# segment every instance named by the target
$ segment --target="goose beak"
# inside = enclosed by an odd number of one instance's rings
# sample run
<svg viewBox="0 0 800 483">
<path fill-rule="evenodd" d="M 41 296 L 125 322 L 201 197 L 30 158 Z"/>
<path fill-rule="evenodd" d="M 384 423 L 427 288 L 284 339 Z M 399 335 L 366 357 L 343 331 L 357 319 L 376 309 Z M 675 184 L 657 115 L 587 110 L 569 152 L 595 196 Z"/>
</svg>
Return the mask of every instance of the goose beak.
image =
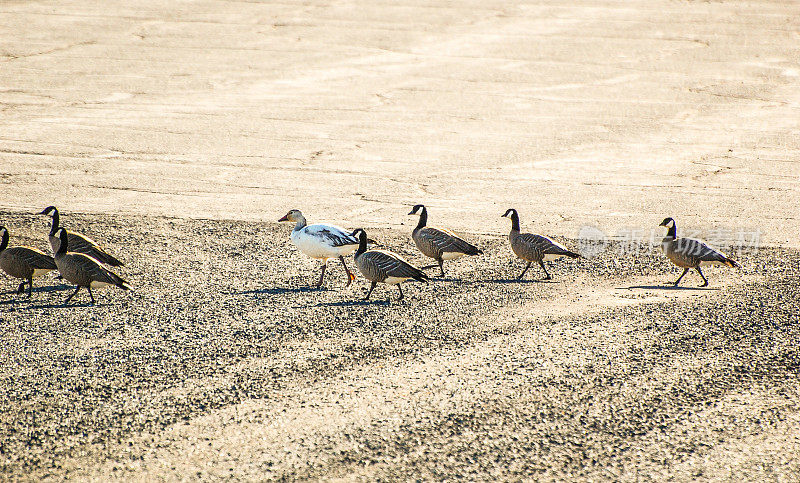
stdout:
<svg viewBox="0 0 800 483">
<path fill-rule="evenodd" d="M 277 221 L 279 222 L 284 222 L 289 221 L 286 215 L 284 216 Z"/>
<path fill-rule="evenodd" d="M 412 211 L 407 214 L 409 215 L 414 215 L 415 213 L 413 210 Z"/>
<path fill-rule="evenodd" d="M 47 214 L 46 210 L 44 210 L 38 213 L 40 215 L 45 215 Z"/>
</svg>

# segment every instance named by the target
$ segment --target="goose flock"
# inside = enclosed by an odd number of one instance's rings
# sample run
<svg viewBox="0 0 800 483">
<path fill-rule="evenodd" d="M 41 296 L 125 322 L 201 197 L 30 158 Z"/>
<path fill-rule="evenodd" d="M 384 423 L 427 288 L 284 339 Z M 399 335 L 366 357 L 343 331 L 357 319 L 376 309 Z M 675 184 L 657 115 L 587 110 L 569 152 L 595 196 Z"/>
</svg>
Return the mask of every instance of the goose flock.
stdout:
<svg viewBox="0 0 800 483">
<path fill-rule="evenodd" d="M 347 273 L 347 287 L 357 278 L 346 264 L 345 257 L 353 255 L 355 264 L 361 275 L 372 284 L 364 299 L 368 300 L 378 283 L 398 286 L 399 300 L 403 299 L 401 283 L 410 279 L 426 283 L 431 279 L 423 270 L 439 267 L 441 277 L 445 276 L 444 261 L 483 254 L 482 250 L 447 229 L 427 226 L 428 212 L 424 205 L 418 204 L 407 214 L 419 216 L 419 222 L 412 232 L 411 237 L 419 251 L 437 263 L 418 269 L 398 254 L 388 250 L 367 248 L 369 243 L 376 244 L 362 228 L 349 231 L 336 225 L 321 223 L 309 225 L 300 210 L 293 209 L 277 221 L 295 223 L 289 239 L 305 255 L 322 262 L 321 273 L 314 287 L 322 287 L 328 260 L 338 258 Z M 0 269 L 11 277 L 22 280 L 16 291 L 31 296 L 33 280 L 55 270 L 59 271 L 60 277 L 77 287 L 63 303 L 68 304 L 84 286 L 87 290 L 92 304 L 96 303 L 92 288 L 114 287 L 129 291 L 131 285 L 107 267 L 123 267 L 123 263 L 87 236 L 61 227 L 59 211 L 52 205 L 38 214 L 51 217 L 51 226 L 48 238 L 52 251 L 52 256 L 36 248 L 25 246 L 9 247 L 10 231 L 4 226 L 0 226 Z M 671 263 L 685 270 L 672 285 L 677 286 L 690 269 L 695 269 L 703 281 L 702 287 L 708 286 L 708 282 L 700 266 L 717 265 L 738 268 L 739 264 L 718 250 L 697 239 L 677 237 L 677 228 L 674 218 L 665 218 L 660 225 L 667 228 L 667 233 L 662 242 L 662 249 Z M 537 263 L 544 273 L 543 281 L 552 279 L 544 263 L 562 258 L 583 258 L 579 254 L 543 235 L 521 232 L 519 215 L 516 209 L 508 209 L 502 216 L 510 219 L 512 226 L 508 237 L 511 250 L 516 256 L 527 263 L 517 279 L 522 279 L 533 263 Z"/>
</svg>

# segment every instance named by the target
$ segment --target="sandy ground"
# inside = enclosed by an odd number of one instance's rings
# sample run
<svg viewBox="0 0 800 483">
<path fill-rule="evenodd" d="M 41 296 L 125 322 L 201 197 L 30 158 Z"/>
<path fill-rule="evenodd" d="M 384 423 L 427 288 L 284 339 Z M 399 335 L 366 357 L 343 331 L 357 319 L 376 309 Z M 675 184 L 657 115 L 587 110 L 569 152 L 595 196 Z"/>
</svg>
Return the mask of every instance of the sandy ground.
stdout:
<svg viewBox="0 0 800 483">
<path fill-rule="evenodd" d="M 490 233 L 501 227 L 495 214 L 513 206 L 545 232 L 574 237 L 582 225 L 598 226 L 611 235 L 632 227 L 648 229 L 666 216 L 678 216 L 682 226 L 761 229 L 765 244 L 800 246 L 797 212 L 800 145 L 800 6 L 795 2 L 612 1 L 507 2 L 503 1 L 415 1 L 396 4 L 372 1 L 302 1 L 68 2 L 3 2 L 0 6 L 0 144 L 2 209 L 29 211 L 51 203 L 74 212 L 112 212 L 269 221 L 295 207 L 329 221 L 398 227 L 409 204 L 426 202 L 455 229 Z"/>
<path fill-rule="evenodd" d="M 798 300 L 800 173 L 800 6 L 795 2 L 612 1 L 472 2 L 281 1 L 66 2 L 0 1 L 0 222 L 11 229 L 12 242 L 46 247 L 45 223 L 33 214 L 54 203 L 64 212 L 64 225 L 92 234 L 128 263 L 120 272 L 137 288 L 132 293 L 102 292 L 99 306 L 63 307 L 69 288 L 51 277 L 38 283 L 32 300 L 17 300 L 11 280 L 0 277 L 0 479 L 170 480 L 183 478 L 298 479 L 691 479 L 796 480 L 800 470 Z M 365 285 L 344 289 L 341 268 L 332 263 L 326 291 L 306 288 L 319 267 L 293 251 L 286 227 L 273 222 L 290 208 L 301 208 L 309 218 L 368 228 L 370 236 L 424 265 L 409 241 L 409 206 L 422 202 L 430 207 L 431 222 L 461 231 L 485 248 L 486 256 L 451 263 L 447 280 L 407 285 L 405 303 L 388 302 L 397 292 L 379 288 L 370 304 L 358 302 Z M 760 245 L 737 254 L 744 270 L 709 270 L 711 288 L 697 291 L 693 274 L 680 291 L 663 288 L 678 272 L 647 244 L 664 216 L 675 216 L 680 228 L 727 245 Z M 555 265 L 553 283 L 513 282 L 518 269 L 502 239 L 509 222 L 498 217 L 510 206 L 519 209 L 524 227 L 580 247 L 579 235 L 604 233 L 610 240 L 595 258 Z"/>
<path fill-rule="evenodd" d="M 0 296 L 1 331 L 0 469 L 6 478 L 104 480 L 205 478 L 366 479 L 535 478 L 614 480 L 722 478 L 793 480 L 800 471 L 800 411 L 798 333 L 800 252 L 788 248 L 740 254 L 743 270 L 707 269 L 711 287 L 697 289 L 698 277 L 690 275 L 680 290 L 665 287 L 679 272 L 648 246 L 621 256 L 621 245 L 611 244 L 595 258 L 553 264 L 553 282 L 513 280 L 521 268 L 500 236 L 475 238 L 487 254 L 447 264 L 448 279 L 406 284 L 406 300 L 398 304 L 396 291 L 378 288 L 370 302 L 361 302 L 367 286 L 363 280 L 345 289 L 342 267 L 332 263 L 325 290 L 309 289 L 320 268 L 291 247 L 287 225 L 142 217 L 72 215 L 67 220 L 74 229 L 90 230 L 129 264 L 120 271 L 137 287 L 134 292 L 98 291 L 98 306 L 90 307 L 85 292 L 73 308 L 61 305 L 71 289 L 50 278 L 38 282 L 32 300 L 18 299 L 8 279 Z M 18 227 L 14 240 L 44 246 L 42 217 L 2 213 L 4 223 Z M 408 232 L 370 229 L 370 236 L 418 264 L 426 263 L 410 243 Z"/>
</svg>

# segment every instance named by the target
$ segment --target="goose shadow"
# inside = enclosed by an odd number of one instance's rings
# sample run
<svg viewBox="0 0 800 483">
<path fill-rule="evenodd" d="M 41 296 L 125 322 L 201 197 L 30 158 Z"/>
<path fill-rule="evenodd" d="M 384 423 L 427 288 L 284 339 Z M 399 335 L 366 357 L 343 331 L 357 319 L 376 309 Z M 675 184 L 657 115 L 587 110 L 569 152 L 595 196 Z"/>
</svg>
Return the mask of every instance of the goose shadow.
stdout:
<svg viewBox="0 0 800 483">
<path fill-rule="evenodd" d="M 479 281 L 476 282 L 487 283 L 510 284 L 521 284 L 542 283 L 549 284 L 558 282 L 553 280 L 535 279 L 491 279 Z"/>
<path fill-rule="evenodd" d="M 369 300 L 359 299 L 354 300 L 349 300 L 334 302 L 321 302 L 312 306 L 317 307 L 342 307 L 365 306 L 387 306 L 391 305 L 391 301 L 387 299 L 382 300 L 378 299 Z"/>
<path fill-rule="evenodd" d="M 92 304 L 88 301 L 86 302 L 76 303 L 72 303 L 66 304 L 62 302 L 60 303 L 38 304 L 29 305 L 27 308 L 32 309 L 64 309 L 75 308 L 98 307 L 103 307 L 108 306 L 113 304 L 103 303 L 98 303 Z"/>
<path fill-rule="evenodd" d="M 70 286 L 65 284 L 56 285 L 35 287 L 32 290 L 32 294 L 31 298 L 28 298 L 26 289 L 23 293 L 19 293 L 16 289 L 2 292 L 1 291 L 0 296 L 11 296 L 9 299 L 0 301 L 0 305 L 30 301 L 34 301 L 35 294 L 44 294 L 74 289 L 74 286 Z"/>
<path fill-rule="evenodd" d="M 328 290 L 324 287 L 309 287 L 277 287 L 239 291 L 233 291 L 232 294 L 245 295 L 278 295 L 300 293 L 305 293 L 318 292 Z"/>
<path fill-rule="evenodd" d="M 641 285 L 625 287 L 617 287 L 617 289 L 637 290 L 656 290 L 679 291 L 717 291 L 721 289 L 717 287 L 677 286 L 670 284 L 668 285 Z"/>
</svg>

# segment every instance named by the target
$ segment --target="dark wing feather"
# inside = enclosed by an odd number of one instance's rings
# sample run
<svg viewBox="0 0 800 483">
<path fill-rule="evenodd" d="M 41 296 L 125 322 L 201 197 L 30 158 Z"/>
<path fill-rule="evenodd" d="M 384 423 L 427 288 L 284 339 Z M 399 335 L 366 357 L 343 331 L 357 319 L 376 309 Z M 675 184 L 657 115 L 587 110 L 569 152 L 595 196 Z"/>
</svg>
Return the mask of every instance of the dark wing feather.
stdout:
<svg viewBox="0 0 800 483">
<path fill-rule="evenodd" d="M 687 256 L 694 258 L 698 261 L 727 263 L 729 259 L 722 253 L 699 240 L 690 238 L 681 238 L 676 240 L 676 251 Z"/>
<path fill-rule="evenodd" d="M 318 224 L 316 225 L 310 225 L 306 227 L 306 232 L 310 235 L 317 237 L 323 240 L 332 247 L 339 247 L 351 245 L 358 245 L 360 241 L 344 230 L 332 225 L 326 225 Z"/>
<path fill-rule="evenodd" d="M 542 253 L 558 253 L 558 248 L 553 241 L 546 237 L 539 235 L 527 233 L 523 233 L 518 236 L 517 240 L 522 243 L 527 247 L 532 250 L 538 251 Z"/>
<path fill-rule="evenodd" d="M 424 281 L 428 278 L 426 274 L 413 266 L 397 255 L 393 253 L 380 250 L 373 250 L 365 253 L 361 256 L 367 256 L 370 263 L 374 265 L 377 271 L 383 275 L 383 278 L 392 277 L 398 277 L 413 278 L 417 280 Z"/>
<path fill-rule="evenodd" d="M 57 269 L 54 258 L 34 248 L 20 246 L 18 247 L 13 247 L 7 250 L 14 255 L 13 256 L 27 264 L 32 268 L 37 269 L 48 269 L 53 270 Z"/>
<path fill-rule="evenodd" d="M 95 242 L 89 238 L 81 234 L 73 232 L 68 232 L 68 251 L 85 254 L 97 260 L 102 263 L 112 266 L 123 266 L 122 262 L 117 259 L 108 253 Z"/>
<path fill-rule="evenodd" d="M 105 268 L 96 260 L 84 254 L 77 253 L 73 253 L 75 263 L 79 268 L 81 270 L 88 274 L 91 280 L 99 282 L 112 284 L 124 289 L 127 290 L 127 282 L 116 274 Z"/>
<path fill-rule="evenodd" d="M 427 239 L 436 246 L 443 252 L 451 252 L 464 253 L 470 255 L 477 255 L 483 253 L 481 250 L 462 239 L 449 230 L 441 229 L 433 227 L 426 227 L 420 230 L 420 237 Z"/>
</svg>

